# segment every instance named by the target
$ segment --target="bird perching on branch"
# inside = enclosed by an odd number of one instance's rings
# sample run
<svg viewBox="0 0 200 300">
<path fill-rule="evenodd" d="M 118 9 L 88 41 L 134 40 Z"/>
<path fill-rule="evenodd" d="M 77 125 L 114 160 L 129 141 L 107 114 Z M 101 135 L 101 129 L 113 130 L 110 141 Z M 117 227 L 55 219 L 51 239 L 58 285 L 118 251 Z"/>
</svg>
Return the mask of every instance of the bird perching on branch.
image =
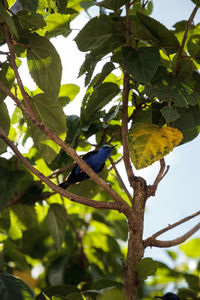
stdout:
<svg viewBox="0 0 200 300">
<path fill-rule="evenodd" d="M 104 145 L 98 150 L 91 151 L 81 157 L 86 163 L 89 167 L 93 169 L 94 172 L 99 173 L 103 168 L 105 164 L 105 161 L 109 158 L 114 147 L 117 146 Z M 65 189 L 69 187 L 72 184 L 78 183 L 85 180 L 90 178 L 83 170 L 82 171 L 77 163 L 64 182 L 59 185 L 61 188 Z"/>
<path fill-rule="evenodd" d="M 167 293 L 163 296 L 156 296 L 154 297 L 158 299 L 169 300 L 180 300 L 180 299 L 176 294 L 169 292 Z"/>
</svg>

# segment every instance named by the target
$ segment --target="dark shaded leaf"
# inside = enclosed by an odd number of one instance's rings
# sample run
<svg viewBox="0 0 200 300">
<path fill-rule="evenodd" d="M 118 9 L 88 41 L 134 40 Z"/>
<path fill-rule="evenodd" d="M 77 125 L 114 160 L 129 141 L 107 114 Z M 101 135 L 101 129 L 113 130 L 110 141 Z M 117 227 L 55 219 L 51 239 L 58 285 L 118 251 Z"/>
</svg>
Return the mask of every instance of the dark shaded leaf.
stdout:
<svg viewBox="0 0 200 300">
<path fill-rule="evenodd" d="M 198 34 L 191 36 L 188 41 L 187 44 L 187 48 L 190 55 L 199 63 L 200 63 L 200 50 L 199 46 L 200 40 L 200 35 Z"/>
<path fill-rule="evenodd" d="M 54 297 L 52 296 L 61 297 L 65 297 L 69 295 L 75 293 L 79 293 L 80 295 L 80 290 L 76 287 L 72 285 L 55 285 L 55 286 L 47 288 L 37 296 L 35 300 L 46 300 L 46 297 L 44 297 L 44 294 L 48 296 L 49 297 Z M 67 298 L 68 300 L 68 297 Z"/>
<path fill-rule="evenodd" d="M 154 42 L 153 41 L 153 45 L 158 47 L 161 48 L 165 48 L 166 52 L 169 54 L 176 52 L 180 45 L 177 39 L 173 33 L 173 32 L 169 30 L 162 24 L 156 20 L 140 12 L 137 12 L 137 17 L 138 17 L 140 21 L 154 38 L 160 42 L 154 44 Z M 152 43 L 151 39 L 149 42 Z"/>
<path fill-rule="evenodd" d="M 110 82 L 106 82 L 101 85 L 95 88 L 93 93 L 83 102 L 81 109 L 81 123 L 83 124 L 87 122 L 91 122 L 94 118 L 94 114 L 96 113 L 112 100 L 119 92 L 120 91 L 119 86 L 114 83 Z"/>
<path fill-rule="evenodd" d="M 180 116 L 176 109 L 175 109 L 171 106 L 164 106 L 160 111 L 163 116 L 165 119 L 167 123 L 169 123 L 177 120 Z"/>
<path fill-rule="evenodd" d="M 9 274 L 5 273 L 0 273 L 0 296 L 1 300 L 14 300 L 12 299 L 19 300 L 34 300 L 34 293 L 26 283 L 20 279 L 13 276 Z"/>
<path fill-rule="evenodd" d="M 143 83 L 149 83 L 154 75 L 158 67 L 160 59 L 160 55 L 158 50 L 156 48 L 150 47 L 142 47 L 138 49 L 138 51 L 131 47 L 124 47 L 122 50 L 123 62 L 124 66 L 129 73 L 133 76 L 133 78 Z"/>
<path fill-rule="evenodd" d="M 66 212 L 64 207 L 56 203 L 55 203 L 50 206 L 47 217 L 49 228 L 50 231 L 53 237 L 55 242 L 58 249 L 60 249 L 64 240 L 65 236 L 66 226 Z"/>
<path fill-rule="evenodd" d="M 22 10 L 24 11 L 19 11 L 17 14 L 18 21 L 23 29 L 27 29 L 36 30 L 45 26 L 46 24 L 44 20 L 42 15 L 31 12 L 26 11 Z"/>
<path fill-rule="evenodd" d="M 5 7 L 1 1 L 0 3 L 0 23 L 1 23 L 5 22 L 7 25 L 10 32 L 13 36 L 18 38 L 18 34 L 17 29 L 16 30 L 15 24 L 12 18 L 8 13 Z"/>
<path fill-rule="evenodd" d="M 99 16 L 101 17 L 96 17 L 90 20 L 83 28 L 76 37 L 75 40 L 79 49 L 79 50 L 84 52 L 93 50 L 97 48 L 101 45 L 111 37 L 116 34 L 119 33 L 118 27 L 118 23 L 114 22 L 110 16 L 104 15 Z"/>
</svg>

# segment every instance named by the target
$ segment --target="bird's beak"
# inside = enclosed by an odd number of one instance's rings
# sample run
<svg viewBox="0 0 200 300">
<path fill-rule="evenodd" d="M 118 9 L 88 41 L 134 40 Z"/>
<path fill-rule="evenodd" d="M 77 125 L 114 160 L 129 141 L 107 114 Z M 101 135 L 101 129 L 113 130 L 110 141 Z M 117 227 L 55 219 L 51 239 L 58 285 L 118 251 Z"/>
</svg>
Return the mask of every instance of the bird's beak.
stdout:
<svg viewBox="0 0 200 300">
<path fill-rule="evenodd" d="M 115 145 L 111 147 L 112 149 L 116 147 L 118 145 Z"/>
</svg>

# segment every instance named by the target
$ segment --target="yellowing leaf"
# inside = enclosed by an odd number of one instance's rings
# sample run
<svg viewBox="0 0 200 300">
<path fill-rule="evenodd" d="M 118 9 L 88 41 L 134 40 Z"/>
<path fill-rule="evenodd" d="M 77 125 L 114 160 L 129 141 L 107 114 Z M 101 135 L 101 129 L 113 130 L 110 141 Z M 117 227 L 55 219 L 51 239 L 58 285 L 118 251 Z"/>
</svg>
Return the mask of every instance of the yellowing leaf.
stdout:
<svg viewBox="0 0 200 300">
<path fill-rule="evenodd" d="M 170 152 L 180 143 L 183 137 L 182 133 L 178 129 L 170 127 L 166 127 L 162 128 L 154 124 L 150 123 L 138 123 L 133 125 L 129 132 L 129 148 L 131 159 L 136 169 L 144 168 L 152 164 L 156 161 L 161 159 Z"/>
</svg>

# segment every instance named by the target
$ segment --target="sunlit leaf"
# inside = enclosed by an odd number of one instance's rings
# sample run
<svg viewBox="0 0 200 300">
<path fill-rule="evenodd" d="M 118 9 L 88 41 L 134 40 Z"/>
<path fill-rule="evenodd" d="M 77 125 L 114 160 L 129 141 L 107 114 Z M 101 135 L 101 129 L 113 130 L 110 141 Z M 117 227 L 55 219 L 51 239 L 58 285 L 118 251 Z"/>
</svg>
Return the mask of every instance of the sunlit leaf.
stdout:
<svg viewBox="0 0 200 300">
<path fill-rule="evenodd" d="M 0 126 L 4 131 L 6 135 L 8 135 L 10 127 L 10 120 L 6 104 L 4 103 L 0 103 Z M 0 140 L 0 154 L 7 150 L 7 145 L 1 138 Z"/>
<path fill-rule="evenodd" d="M 186 256 L 197 258 L 199 257 L 200 242 L 200 238 L 195 238 L 197 239 L 192 239 L 192 240 L 182 245 L 180 245 L 180 249 L 184 252 Z"/>
<path fill-rule="evenodd" d="M 53 96 L 53 97 L 57 96 L 59 91 L 60 87 L 62 68 L 61 61 L 59 56 L 56 50 L 49 40 L 43 37 L 36 35 L 34 35 L 27 46 L 28 46 L 27 53 L 27 61 L 30 73 L 33 79 L 36 83 L 42 90 L 48 94 Z"/>
<path fill-rule="evenodd" d="M 60 35 L 62 35 L 65 37 L 66 37 L 71 33 L 70 26 L 70 20 L 71 16 L 69 15 L 58 13 L 54 13 L 49 15 L 45 18 L 45 21 L 47 25 L 45 28 L 46 32 L 47 30 L 46 35 L 48 38 L 53 37 Z"/>
<path fill-rule="evenodd" d="M 162 158 L 170 152 L 180 143 L 183 137 L 182 133 L 178 129 L 170 127 L 166 127 L 162 128 L 154 124 L 150 123 L 135 123 L 129 132 L 129 148 L 131 159 L 136 169 L 144 168 L 150 165 L 156 161 Z"/>
</svg>

